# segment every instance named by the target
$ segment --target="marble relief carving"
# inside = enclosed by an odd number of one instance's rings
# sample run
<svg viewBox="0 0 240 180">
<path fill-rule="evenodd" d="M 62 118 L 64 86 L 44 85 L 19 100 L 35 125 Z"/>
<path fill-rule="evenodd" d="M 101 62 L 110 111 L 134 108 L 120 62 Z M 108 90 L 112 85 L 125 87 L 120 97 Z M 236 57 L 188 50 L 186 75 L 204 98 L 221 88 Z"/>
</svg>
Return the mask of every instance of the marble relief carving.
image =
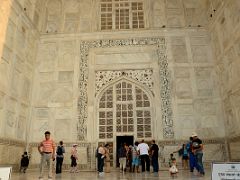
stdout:
<svg viewBox="0 0 240 180">
<path fill-rule="evenodd" d="M 96 72 L 96 93 L 105 85 L 110 82 L 119 77 L 123 75 L 129 77 L 138 81 L 146 86 L 151 90 L 152 90 L 153 86 L 153 82 L 152 77 L 153 73 L 152 69 L 146 69 L 142 70 L 132 70 L 114 71 L 100 71 Z"/>
<path fill-rule="evenodd" d="M 8 63 L 4 61 L 1 60 L 0 63 L 0 77 L 6 77 L 4 78 L 0 78 L 0 89 L 4 91 L 6 91 L 8 86 L 7 87 L 9 80 L 9 73 L 10 75 L 9 70 L 10 68 Z"/>
<path fill-rule="evenodd" d="M 18 138 L 23 139 L 25 134 L 24 132 L 25 132 L 26 121 L 26 117 L 20 116 L 18 120 L 17 129 L 17 136 Z"/>
<path fill-rule="evenodd" d="M 46 32 L 48 33 L 52 33 L 60 31 L 60 21 L 62 5 L 61 1 L 57 0 L 51 0 L 53 1 L 49 1 L 46 7 L 47 7 L 47 23 Z"/>
<path fill-rule="evenodd" d="M 4 106 L 4 100 L 5 94 L 0 91 L 0 111 Z"/>
<path fill-rule="evenodd" d="M 83 141 L 86 139 L 86 135 L 87 131 L 86 127 L 87 113 L 87 96 L 88 74 L 88 63 L 89 49 L 94 48 L 123 47 L 130 46 L 128 47 L 139 46 L 150 46 L 152 45 L 157 47 L 158 60 L 159 66 L 161 92 L 162 115 L 164 134 L 163 133 L 164 138 L 173 138 L 174 136 L 173 128 L 172 111 L 171 101 L 170 82 L 170 74 L 168 68 L 168 64 L 166 56 L 166 52 L 165 39 L 163 38 L 136 38 L 132 39 L 107 40 L 87 41 L 82 41 L 80 45 L 80 66 L 79 85 L 78 83 L 80 93 L 78 101 L 79 117 L 77 129 L 78 133 L 78 140 Z"/>
</svg>

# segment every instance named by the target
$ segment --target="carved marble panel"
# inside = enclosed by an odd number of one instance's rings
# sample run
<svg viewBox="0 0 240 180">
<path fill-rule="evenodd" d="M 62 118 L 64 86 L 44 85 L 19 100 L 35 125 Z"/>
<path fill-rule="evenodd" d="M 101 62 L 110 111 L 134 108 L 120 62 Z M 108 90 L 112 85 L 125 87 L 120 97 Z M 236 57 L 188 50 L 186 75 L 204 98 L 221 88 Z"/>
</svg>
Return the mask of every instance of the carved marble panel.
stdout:
<svg viewBox="0 0 240 180">
<path fill-rule="evenodd" d="M 193 111 L 194 113 L 193 105 L 194 104 L 178 104 L 178 114 L 181 115 L 193 115 L 194 114 Z"/>
<path fill-rule="evenodd" d="M 192 45 L 192 50 L 193 60 L 196 64 L 197 63 L 209 62 L 208 47 L 203 45 L 194 45 L 193 47 Z"/>
<path fill-rule="evenodd" d="M 14 67 L 18 72 L 22 73 L 20 72 L 24 71 L 24 59 L 19 57 L 20 56 L 15 56 L 14 60 L 15 58 L 15 62 Z"/>
<path fill-rule="evenodd" d="M 16 128 L 17 132 L 17 138 L 21 139 L 25 139 L 26 127 L 26 117 L 22 116 L 19 116 L 19 118 L 17 124 L 17 130 Z"/>
<path fill-rule="evenodd" d="M 49 82 L 47 81 L 51 82 L 54 81 L 54 72 L 42 72 L 38 74 L 39 77 L 39 81 L 42 82 Z"/>
<path fill-rule="evenodd" d="M 76 33 L 78 30 L 78 21 L 65 21 L 64 28 L 64 32 L 69 33 Z"/>
<path fill-rule="evenodd" d="M 41 44 L 39 49 L 38 56 L 38 67 L 40 71 L 40 72 L 53 71 L 54 71 L 55 65 L 55 63 L 54 63 L 57 58 L 57 50 L 58 48 L 56 43 L 54 42 L 46 42 L 42 44 Z"/>
<path fill-rule="evenodd" d="M 189 137 L 191 134 L 195 126 L 195 119 L 193 115 L 179 115 L 177 119 L 177 127 L 182 129 L 182 136 L 185 137 Z"/>
<path fill-rule="evenodd" d="M 16 34 L 15 47 L 19 56 L 24 56 L 25 54 L 26 38 L 25 30 L 21 29 L 18 28 Z M 24 27 L 19 27 L 22 28 Z"/>
<path fill-rule="evenodd" d="M 59 19 L 63 16 L 61 16 L 62 10 L 61 12 L 62 8 L 62 4 L 61 1 L 57 0 L 50 0 L 52 1 L 48 1 L 48 3 L 46 7 L 47 7 L 47 21 L 46 32 L 49 33 L 60 32 L 60 27 L 61 19 Z"/>
<path fill-rule="evenodd" d="M 82 0 L 80 3 L 80 18 L 91 18 L 91 13 L 89 13 L 87 12 L 92 11 L 93 7 L 93 3 L 88 1 L 89 0 Z"/>
<path fill-rule="evenodd" d="M 169 0 L 167 1 L 166 2 L 166 7 L 169 8 L 177 8 L 181 7 L 181 5 L 180 1 L 176 0 Z"/>
<path fill-rule="evenodd" d="M 59 83 L 64 82 L 72 82 L 73 78 L 73 71 L 59 71 L 58 74 L 58 82 L 61 82 Z"/>
<path fill-rule="evenodd" d="M 6 40 L 5 40 L 7 45 L 12 48 L 14 46 L 13 42 L 14 43 L 15 36 L 16 26 L 13 21 L 10 20 L 8 23 L 8 25 L 6 35 Z"/>
<path fill-rule="evenodd" d="M 184 98 L 182 99 L 187 98 L 191 98 L 192 96 L 192 91 L 191 80 L 190 82 L 189 78 L 179 78 L 175 80 L 176 84 L 176 93 L 177 97 L 181 99 Z"/>
<path fill-rule="evenodd" d="M 192 36 L 191 38 L 190 36 L 190 41 L 191 45 L 206 45 L 210 42 L 209 41 L 208 37 L 204 36 Z"/>
<path fill-rule="evenodd" d="M 33 23 L 37 28 L 39 31 L 39 25 L 40 17 L 39 12 L 35 10 L 34 12 L 33 19 Z"/>
<path fill-rule="evenodd" d="M 19 113 L 21 116 L 27 117 L 28 116 L 28 112 L 29 108 L 28 110 L 29 107 L 28 106 L 24 104 L 20 104 L 20 108 Z"/>
<path fill-rule="evenodd" d="M 35 121 L 34 119 L 34 124 L 32 126 L 32 130 L 31 128 L 32 134 L 32 139 L 36 140 L 40 142 L 42 139 L 43 141 L 44 136 L 44 132 L 48 130 L 50 130 L 49 127 L 49 125 L 48 120 L 36 119 Z"/>
<path fill-rule="evenodd" d="M 172 45 L 172 48 L 171 49 L 173 58 L 176 63 L 187 63 L 188 61 L 186 46 L 184 45 Z"/>
<path fill-rule="evenodd" d="M 32 16 L 31 15 L 31 13 L 33 9 L 33 3 L 32 5 L 31 1 L 27 0 L 25 0 L 23 8 L 24 7 L 25 8 L 25 12 L 28 17 Z"/>
<path fill-rule="evenodd" d="M 239 72 L 240 67 L 240 63 L 239 62 L 235 60 L 235 61 L 229 64 L 228 75 L 229 73 L 229 78 L 230 82 L 229 83 L 230 87 L 234 88 L 235 87 L 238 82 L 239 84 L 240 70 Z"/>
<path fill-rule="evenodd" d="M 214 70 L 208 67 L 207 68 L 205 67 L 197 67 L 193 69 L 195 70 L 195 76 L 198 78 L 207 78 L 211 77 L 211 75 L 212 71 Z"/>
<path fill-rule="evenodd" d="M 239 162 L 240 156 L 240 142 L 231 142 L 230 144 L 231 158 L 231 159 L 236 160 L 238 160 Z"/>
<path fill-rule="evenodd" d="M 13 55 L 12 54 L 12 50 L 6 46 L 3 47 L 2 59 L 6 61 L 8 64 L 9 62 L 10 60 L 11 62 Z"/>
<path fill-rule="evenodd" d="M 40 84 L 37 94 L 38 94 L 37 97 L 38 97 L 37 102 L 39 104 L 47 104 L 49 100 L 49 99 L 52 95 L 55 88 L 55 83 L 53 82 L 48 82 L 44 83 L 40 83 Z"/>
<path fill-rule="evenodd" d="M 0 108 L 1 110 L 4 106 L 5 94 L 4 93 L 0 91 Z"/>
<path fill-rule="evenodd" d="M 211 34 L 212 43 L 213 47 L 213 51 L 216 58 L 217 56 L 217 58 L 221 55 L 221 51 L 222 49 L 220 44 L 219 37 L 217 35 L 216 31 L 213 31 Z"/>
<path fill-rule="evenodd" d="M 197 90 L 198 96 L 205 96 L 209 97 L 213 95 L 213 93 L 212 80 L 210 79 L 202 79 L 198 78 L 197 80 L 196 78 Z"/>
<path fill-rule="evenodd" d="M 17 103 L 18 103 L 16 99 L 15 98 L 11 98 L 7 96 L 8 98 L 7 97 L 6 102 L 5 109 L 6 109 L 12 112 L 16 112 L 17 110 Z"/>
<path fill-rule="evenodd" d="M 87 164 L 88 163 L 88 159 L 85 157 L 88 157 L 87 150 L 87 148 L 86 147 L 80 147 L 78 148 L 79 158 L 79 163 L 82 164 Z"/>
<path fill-rule="evenodd" d="M 35 108 L 35 117 L 38 119 L 48 119 L 50 115 L 49 109 L 47 108 Z"/>
<path fill-rule="evenodd" d="M 52 97 L 50 98 L 51 102 L 58 103 L 68 103 L 73 101 L 73 90 L 71 86 L 59 85 L 58 88 L 55 89 L 52 93 Z"/>
<path fill-rule="evenodd" d="M 179 36 L 172 36 L 174 37 L 170 37 L 170 41 L 172 45 L 181 45 L 186 46 L 186 42 L 185 37 Z"/>
<path fill-rule="evenodd" d="M 71 131 L 68 131 L 72 128 L 72 124 L 70 119 L 64 119 L 60 118 L 62 119 L 57 119 L 55 120 L 54 137 L 55 141 L 61 141 L 59 140 L 68 141 L 71 139 Z"/>
<path fill-rule="evenodd" d="M 75 13 L 79 12 L 79 8 L 81 7 L 80 4 L 81 3 L 77 0 L 64 0 L 64 8 L 65 12 L 68 12 Z M 89 9 L 88 7 L 87 9 Z"/>
<path fill-rule="evenodd" d="M 85 18 L 87 19 L 81 19 L 79 24 L 79 28 L 80 32 L 87 32 L 91 31 L 91 21 L 88 20 L 90 19 Z"/>
<path fill-rule="evenodd" d="M 221 144 L 204 144 L 204 157 L 205 155 L 204 159 L 210 161 L 224 161 L 225 159 L 225 147 Z"/>
<path fill-rule="evenodd" d="M 201 128 L 212 128 L 217 127 L 218 123 L 217 122 L 217 116 L 215 115 L 202 115 L 201 118 Z"/>
<path fill-rule="evenodd" d="M 167 19 L 167 26 L 170 27 L 182 27 L 183 26 L 182 17 L 176 16 L 168 16 Z"/>
<path fill-rule="evenodd" d="M 13 138 L 15 134 L 16 126 L 16 115 L 15 113 L 10 111 L 6 111 L 5 116 L 5 122 L 6 120 L 5 127 L 5 133 L 6 137 L 11 137 Z"/>
<path fill-rule="evenodd" d="M 236 125 L 235 127 L 234 113 L 230 108 L 229 110 L 225 110 L 226 118 L 226 122 L 225 120 L 226 124 L 226 130 L 229 136 L 233 136 L 237 134 L 238 134 L 237 129 Z"/>
<path fill-rule="evenodd" d="M 70 41 L 64 41 L 61 48 L 60 53 L 59 51 L 58 67 L 63 70 L 72 70 L 73 68 L 75 57 L 75 46 L 74 42 Z"/>
<path fill-rule="evenodd" d="M 174 74 L 175 78 L 190 78 L 190 68 L 188 67 L 174 67 Z"/>
<path fill-rule="evenodd" d="M 1 145 L 3 144 L 0 144 L 0 151 L 1 155 L 0 158 L 0 162 L 3 164 L 7 164 L 8 163 L 8 159 L 6 158 L 7 156 L 8 150 L 6 145 L 5 144 Z"/>
<path fill-rule="evenodd" d="M 153 27 L 162 27 L 164 24 L 166 27 L 165 11 L 165 2 L 162 0 L 158 1 L 160 0 L 155 1 L 157 0 L 151 2 L 153 3 L 152 8 L 151 10 L 153 14 Z"/>
<path fill-rule="evenodd" d="M 29 100 L 30 94 L 31 84 L 30 80 L 26 77 L 23 77 L 23 82 L 22 87 L 21 96 L 23 99 L 24 100 L 28 102 Z"/>
<path fill-rule="evenodd" d="M 65 108 L 56 108 L 56 112 L 55 117 L 57 119 L 72 119 L 73 113 L 73 109 L 72 108 L 68 108 L 64 107 Z"/>
<path fill-rule="evenodd" d="M 6 62 L 2 60 L 0 62 L 0 89 L 4 91 L 5 93 L 7 90 L 7 89 L 9 81 L 9 64 Z"/>
<path fill-rule="evenodd" d="M 201 99 L 203 100 L 195 100 L 194 103 L 194 108 L 195 112 L 198 112 L 199 114 L 206 115 L 216 115 L 217 113 L 217 104 L 212 102 L 211 100 L 207 100 Z"/>
</svg>

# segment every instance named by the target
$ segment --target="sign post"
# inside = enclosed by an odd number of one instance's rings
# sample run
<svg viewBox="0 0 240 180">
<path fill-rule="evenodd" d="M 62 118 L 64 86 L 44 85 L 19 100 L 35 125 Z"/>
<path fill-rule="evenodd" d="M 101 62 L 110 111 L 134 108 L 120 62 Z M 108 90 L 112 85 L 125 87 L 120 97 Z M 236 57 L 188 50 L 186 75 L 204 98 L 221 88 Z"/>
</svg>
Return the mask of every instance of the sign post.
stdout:
<svg viewBox="0 0 240 180">
<path fill-rule="evenodd" d="M 236 162 L 222 163 L 214 163 L 216 162 L 212 163 L 212 180 L 240 180 L 240 162 Z"/>
<path fill-rule="evenodd" d="M 11 176 L 12 167 L 0 167 L 0 180 L 10 180 Z"/>
</svg>

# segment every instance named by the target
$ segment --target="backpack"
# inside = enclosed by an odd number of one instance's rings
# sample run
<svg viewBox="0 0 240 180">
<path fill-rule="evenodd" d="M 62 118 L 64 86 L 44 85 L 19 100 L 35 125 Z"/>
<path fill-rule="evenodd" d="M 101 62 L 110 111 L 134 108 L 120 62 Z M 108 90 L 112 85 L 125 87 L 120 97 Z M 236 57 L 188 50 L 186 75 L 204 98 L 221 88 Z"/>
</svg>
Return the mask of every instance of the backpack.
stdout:
<svg viewBox="0 0 240 180">
<path fill-rule="evenodd" d="M 27 156 L 22 156 L 21 163 L 22 168 L 23 167 L 27 167 L 29 164 L 29 157 Z"/>
<path fill-rule="evenodd" d="M 63 155 L 63 151 L 62 147 L 58 146 L 57 151 L 57 153 L 56 151 L 57 155 Z"/>
<path fill-rule="evenodd" d="M 179 157 L 180 156 L 183 156 L 184 152 L 184 149 L 182 147 L 178 152 Z"/>
</svg>

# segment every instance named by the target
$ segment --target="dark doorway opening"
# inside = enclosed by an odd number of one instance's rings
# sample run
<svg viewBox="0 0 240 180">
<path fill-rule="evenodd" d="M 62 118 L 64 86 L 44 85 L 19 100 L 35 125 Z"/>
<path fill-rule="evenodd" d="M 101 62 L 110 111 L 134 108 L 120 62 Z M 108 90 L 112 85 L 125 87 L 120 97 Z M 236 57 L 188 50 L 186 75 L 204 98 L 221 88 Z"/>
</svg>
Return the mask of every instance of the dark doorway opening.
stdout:
<svg viewBox="0 0 240 180">
<path fill-rule="evenodd" d="M 118 150 L 121 146 L 122 145 L 125 143 L 129 146 L 129 145 L 133 145 L 134 143 L 134 137 L 132 136 L 117 136 L 116 139 L 116 145 L 117 143 L 116 148 L 117 148 L 116 151 L 117 158 L 116 159 L 116 166 L 119 167 L 119 161 L 118 154 Z"/>
</svg>

